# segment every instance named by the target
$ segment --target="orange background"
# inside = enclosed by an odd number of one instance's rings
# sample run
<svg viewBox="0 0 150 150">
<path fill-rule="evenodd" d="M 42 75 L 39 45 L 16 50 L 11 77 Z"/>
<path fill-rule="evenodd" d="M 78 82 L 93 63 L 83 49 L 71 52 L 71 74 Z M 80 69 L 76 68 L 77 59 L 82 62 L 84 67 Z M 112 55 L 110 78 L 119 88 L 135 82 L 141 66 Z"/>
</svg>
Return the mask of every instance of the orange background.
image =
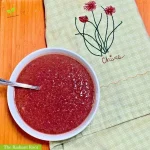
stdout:
<svg viewBox="0 0 150 150">
<path fill-rule="evenodd" d="M 28 54 L 38 49 L 46 47 L 45 36 L 44 12 L 43 0 L 0 0 L 0 58 L 0 78 L 9 79 L 12 71 L 19 61 Z M 42 144 L 42 150 L 49 150 L 48 142 L 44 142 L 31 137 L 19 128 L 16 124 L 12 118 L 10 114 L 7 106 L 6 91 L 6 87 L 0 86 L 0 144 Z M 148 33 L 150 36 L 150 0 L 136 0 L 140 13 L 142 17 Z M 15 6 L 16 11 L 9 13 L 6 11 L 9 10 Z"/>
</svg>

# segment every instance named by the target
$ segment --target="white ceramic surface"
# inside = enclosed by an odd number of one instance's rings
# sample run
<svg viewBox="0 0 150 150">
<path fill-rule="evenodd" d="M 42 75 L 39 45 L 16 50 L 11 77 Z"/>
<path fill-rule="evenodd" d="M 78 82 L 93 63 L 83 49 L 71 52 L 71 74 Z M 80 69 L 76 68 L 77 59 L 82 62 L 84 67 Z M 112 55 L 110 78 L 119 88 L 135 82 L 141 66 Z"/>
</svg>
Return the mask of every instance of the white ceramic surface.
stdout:
<svg viewBox="0 0 150 150">
<path fill-rule="evenodd" d="M 75 59 L 79 62 L 84 66 L 86 67 L 86 68 L 89 72 L 93 80 L 95 87 L 95 101 L 92 109 L 90 113 L 83 123 L 76 128 L 68 132 L 61 134 L 55 134 L 57 135 L 49 134 L 42 133 L 40 132 L 35 130 L 25 123 L 19 114 L 15 103 L 15 96 L 14 87 L 8 87 L 7 92 L 8 105 L 12 116 L 16 122 L 25 132 L 34 137 L 42 140 L 51 141 L 55 141 L 64 140 L 72 137 L 76 135 L 85 129 L 89 124 L 92 120 L 98 108 L 100 99 L 100 91 L 99 82 L 94 71 L 88 63 L 80 56 L 72 51 L 61 48 L 44 48 L 31 53 L 22 60 L 20 62 L 16 67 L 13 72 L 10 78 L 11 81 L 16 81 L 20 73 L 27 64 L 36 58 L 43 55 L 50 54 L 63 54 L 71 57 Z"/>
</svg>

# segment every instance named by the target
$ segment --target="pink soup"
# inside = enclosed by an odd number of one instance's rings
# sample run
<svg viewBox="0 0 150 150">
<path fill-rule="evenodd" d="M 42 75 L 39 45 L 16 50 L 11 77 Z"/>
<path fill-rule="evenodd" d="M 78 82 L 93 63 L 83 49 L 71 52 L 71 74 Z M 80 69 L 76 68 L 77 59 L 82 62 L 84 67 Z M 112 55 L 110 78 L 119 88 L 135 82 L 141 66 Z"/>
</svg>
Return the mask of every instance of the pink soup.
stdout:
<svg viewBox="0 0 150 150">
<path fill-rule="evenodd" d="M 22 118 L 29 126 L 38 131 L 49 134 L 58 134 L 67 132 L 79 126 L 86 118 L 91 111 L 94 100 L 94 87 L 92 79 L 90 75 L 84 66 L 73 58 L 64 55 L 56 54 L 51 54 L 42 56 L 34 60 L 27 65 L 20 74 L 17 80 L 19 82 L 25 83 L 33 85 L 37 85 L 41 87 L 39 91 L 19 88 L 15 88 L 15 97 L 16 105 L 20 114 Z"/>
</svg>

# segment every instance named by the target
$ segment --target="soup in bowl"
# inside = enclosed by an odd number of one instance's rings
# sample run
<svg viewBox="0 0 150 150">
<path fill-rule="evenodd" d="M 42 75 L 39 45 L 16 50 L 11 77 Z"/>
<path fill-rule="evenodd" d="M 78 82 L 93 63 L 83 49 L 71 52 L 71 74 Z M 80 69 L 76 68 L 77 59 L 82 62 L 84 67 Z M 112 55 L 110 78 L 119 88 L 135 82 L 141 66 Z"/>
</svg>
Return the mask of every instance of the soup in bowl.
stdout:
<svg viewBox="0 0 150 150">
<path fill-rule="evenodd" d="M 51 141 L 55 141 L 67 139 L 73 137 L 86 128 L 93 118 L 99 105 L 100 97 L 100 93 L 99 82 L 93 69 L 82 57 L 75 53 L 71 51 L 65 49 L 59 48 L 45 48 L 34 52 L 25 57 L 17 66 L 14 70 L 11 76 L 10 80 L 28 84 L 33 85 L 39 86 L 41 88 L 39 90 L 35 90 L 20 88 L 8 87 L 7 95 L 8 99 L 8 105 L 11 113 L 14 119 L 19 126 L 26 132 L 32 136 L 44 140 Z"/>
</svg>

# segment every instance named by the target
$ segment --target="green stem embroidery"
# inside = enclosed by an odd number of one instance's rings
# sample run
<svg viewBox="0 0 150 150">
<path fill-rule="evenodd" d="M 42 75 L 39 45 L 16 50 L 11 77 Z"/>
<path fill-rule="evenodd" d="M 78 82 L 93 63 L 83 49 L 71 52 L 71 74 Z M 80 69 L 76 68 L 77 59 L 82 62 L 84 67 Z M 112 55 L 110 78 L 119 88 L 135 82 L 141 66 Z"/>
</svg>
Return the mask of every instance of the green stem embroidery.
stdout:
<svg viewBox="0 0 150 150">
<path fill-rule="evenodd" d="M 90 51 L 90 50 L 87 45 L 84 35 L 85 25 L 87 23 L 84 23 L 83 32 L 83 37 L 85 45 L 91 54 L 96 55 L 94 56 L 99 56 L 101 55 L 97 55 Z"/>
<path fill-rule="evenodd" d="M 103 48 L 104 46 L 104 42 L 99 31 L 100 30 L 97 30 L 98 34 L 98 37 L 100 37 L 99 41 L 101 39 L 102 44 L 103 42 Z M 99 29 L 98 28 L 98 26 L 96 22 L 94 12 L 92 10 L 92 14 L 94 19 L 95 24 L 95 28 Z"/>
<path fill-rule="evenodd" d="M 87 16 L 83 16 L 79 17 L 79 20 L 83 23 L 84 23 L 82 34 L 79 30 L 77 26 L 77 19 L 75 16 L 75 26 L 78 32 L 78 33 L 74 35 L 81 35 L 83 37 L 84 43 L 86 47 L 90 53 L 96 56 L 103 56 L 103 54 L 104 54 L 108 53 L 114 41 L 115 37 L 115 30 L 122 24 L 122 20 L 115 28 L 115 23 L 114 19 L 113 14 L 114 13 L 116 12 L 114 7 L 110 6 L 109 6 L 105 8 L 101 7 L 105 13 L 106 15 L 106 26 L 104 39 L 103 39 L 101 34 L 100 31 L 101 28 L 99 27 L 102 20 L 102 12 L 100 18 L 97 24 L 95 16 L 94 13 L 94 11 L 92 10 L 96 9 L 94 1 L 92 4 L 90 1 L 90 4 L 87 4 L 83 7 L 87 10 L 92 12 L 92 15 L 94 22 L 90 21 L 89 20 Z M 94 31 L 94 37 L 89 34 L 88 35 L 85 31 L 86 25 L 88 25 L 87 22 L 93 26 L 95 30 Z M 109 28 L 109 16 L 111 16 L 111 19 L 113 24 L 113 28 L 111 32 L 109 33 L 108 34 Z M 96 54 L 90 50 L 91 47 L 101 53 L 100 54 Z M 108 42 L 111 36 L 112 34 L 112 38 L 109 45 L 108 47 Z M 93 40 L 94 42 L 94 46 L 92 41 L 92 43 L 88 40 Z M 91 9 L 91 4 L 93 5 L 93 9 Z M 89 47 L 89 45 L 92 46 L 90 47 Z M 96 47 L 95 45 L 96 43 Z"/>
<path fill-rule="evenodd" d="M 98 29 L 98 24 L 96 27 L 91 21 L 87 21 L 94 26 L 95 30 L 95 34 L 93 35 L 95 35 L 95 39 L 97 43 L 98 44 L 100 49 L 103 49 L 104 49 L 102 45 L 102 41 L 100 39 L 98 35 L 98 38 L 100 42 L 100 44 L 97 39 L 96 32 L 98 33 L 99 32 Z M 101 47 L 102 48 L 100 48 L 100 47 Z"/>
<path fill-rule="evenodd" d="M 80 32 L 77 26 L 76 22 L 77 18 L 75 16 L 75 25 L 78 32 L 78 34 L 79 34 L 83 37 L 84 41 L 85 44 L 90 53 L 96 56 L 101 56 L 96 54 L 95 54 L 89 50 L 88 46 L 87 46 L 86 42 L 90 44 L 91 46 L 99 51 L 99 49 L 93 45 L 86 39 L 84 35 L 88 35 L 90 37 L 96 42 L 96 40 L 91 36 L 87 34 L 83 33 Z M 83 29 L 85 28 L 85 24 L 84 27 Z M 85 30 L 83 30 L 83 31 L 84 31 Z M 76 33 L 76 35 L 77 35 L 77 34 Z"/>
</svg>

